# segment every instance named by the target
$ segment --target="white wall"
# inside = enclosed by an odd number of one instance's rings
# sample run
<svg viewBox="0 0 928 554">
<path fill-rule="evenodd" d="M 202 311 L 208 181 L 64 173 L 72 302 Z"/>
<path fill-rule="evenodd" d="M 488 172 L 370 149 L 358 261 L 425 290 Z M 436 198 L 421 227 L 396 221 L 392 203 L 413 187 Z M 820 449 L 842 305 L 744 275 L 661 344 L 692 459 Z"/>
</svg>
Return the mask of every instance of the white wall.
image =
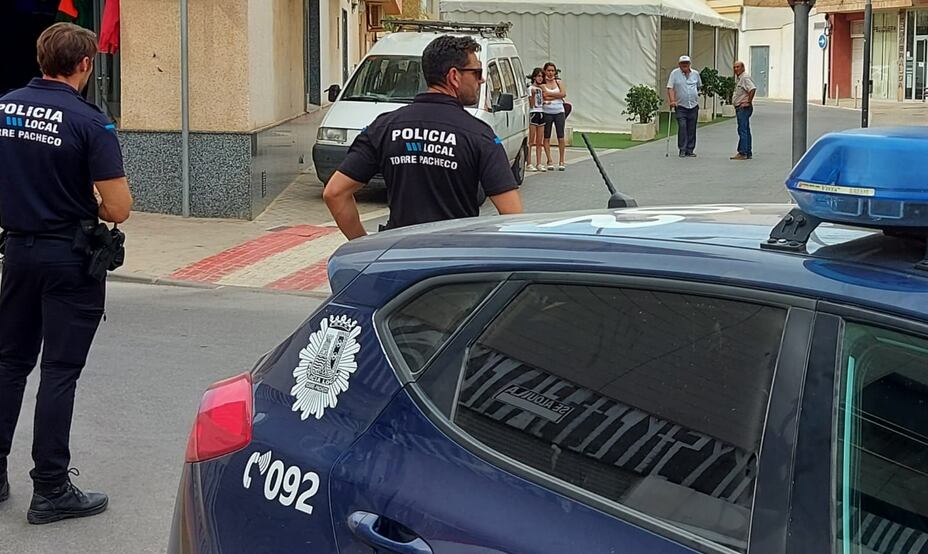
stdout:
<svg viewBox="0 0 928 554">
<path fill-rule="evenodd" d="M 341 9 L 348 10 L 348 52 L 349 64 L 348 71 L 349 75 L 359 62 L 360 56 L 360 45 L 363 38 L 359 33 L 360 23 L 363 16 L 363 3 L 358 0 L 356 9 L 352 11 L 351 2 L 347 0 L 320 0 L 320 33 L 321 65 L 320 70 L 322 91 L 321 96 L 323 105 L 329 104 L 325 90 L 332 84 L 344 85 L 342 77 L 342 51 L 339 43 L 341 31 Z"/>
<path fill-rule="evenodd" d="M 793 84 L 793 51 L 794 47 L 793 16 L 792 10 L 788 8 L 767 8 L 745 7 L 741 23 L 741 32 L 739 37 L 738 58 L 745 63 L 747 72 L 753 76 L 758 73 L 756 69 L 751 67 L 751 46 L 769 46 L 768 97 L 786 100 L 792 98 Z M 821 100 L 822 80 L 822 52 L 817 43 L 821 29 L 814 29 L 815 23 L 824 22 L 824 15 L 812 13 L 809 24 L 808 93 L 809 101 Z"/>
</svg>

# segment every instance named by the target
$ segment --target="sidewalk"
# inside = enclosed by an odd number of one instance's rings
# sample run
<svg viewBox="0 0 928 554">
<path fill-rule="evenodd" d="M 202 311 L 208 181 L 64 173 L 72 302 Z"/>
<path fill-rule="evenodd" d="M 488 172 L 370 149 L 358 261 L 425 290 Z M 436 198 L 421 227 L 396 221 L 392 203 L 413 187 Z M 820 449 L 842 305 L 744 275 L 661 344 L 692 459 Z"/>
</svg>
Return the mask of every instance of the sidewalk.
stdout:
<svg viewBox="0 0 928 554">
<path fill-rule="evenodd" d="M 346 240 L 337 228 L 321 198 L 323 186 L 311 171 L 302 175 L 276 199 L 266 211 L 253 221 L 187 218 L 136 212 L 122 227 L 127 235 L 126 265 L 110 275 L 113 280 L 212 287 L 237 286 L 326 296 L 329 291 L 325 265 L 330 255 Z M 388 216 L 385 191 L 371 186 L 358 192 L 357 201 L 365 227 L 372 233 Z M 567 152 L 568 165 L 590 159 L 586 150 L 573 148 Z M 526 173 L 527 181 L 543 174 Z"/>
<path fill-rule="evenodd" d="M 928 102 L 894 102 L 878 100 L 870 100 L 870 126 L 924 125 L 928 125 Z M 838 101 L 832 99 L 828 99 L 825 107 L 855 111 L 860 115 L 862 100 L 858 99 L 842 99 Z M 809 103 L 813 105 L 822 106 L 820 101 Z"/>
</svg>

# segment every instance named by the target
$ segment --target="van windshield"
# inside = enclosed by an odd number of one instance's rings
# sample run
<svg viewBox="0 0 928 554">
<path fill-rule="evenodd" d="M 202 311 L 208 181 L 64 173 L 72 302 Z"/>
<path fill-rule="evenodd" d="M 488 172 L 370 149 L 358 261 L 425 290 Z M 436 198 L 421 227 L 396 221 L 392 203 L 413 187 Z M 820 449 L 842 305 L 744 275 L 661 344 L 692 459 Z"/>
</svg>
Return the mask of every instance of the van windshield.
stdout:
<svg viewBox="0 0 928 554">
<path fill-rule="evenodd" d="M 359 69 L 346 87 L 341 99 L 351 101 L 411 103 L 417 93 L 425 91 L 427 87 L 421 68 L 421 58 L 417 56 L 370 56 L 363 61 Z"/>
</svg>

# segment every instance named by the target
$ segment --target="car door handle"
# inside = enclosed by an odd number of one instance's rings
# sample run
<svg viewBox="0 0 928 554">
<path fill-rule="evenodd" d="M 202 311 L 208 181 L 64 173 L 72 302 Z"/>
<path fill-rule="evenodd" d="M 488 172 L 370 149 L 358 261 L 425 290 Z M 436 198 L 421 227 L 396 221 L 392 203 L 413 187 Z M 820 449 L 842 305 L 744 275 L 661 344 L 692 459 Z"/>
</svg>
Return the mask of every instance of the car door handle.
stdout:
<svg viewBox="0 0 928 554">
<path fill-rule="evenodd" d="M 432 554 L 432 550 L 422 538 L 418 537 L 408 542 L 400 542 L 383 535 L 376 528 L 381 516 L 368 512 L 358 511 L 351 514 L 348 519 L 348 525 L 350 529 L 358 538 L 362 542 L 374 548 L 397 554 Z"/>
</svg>

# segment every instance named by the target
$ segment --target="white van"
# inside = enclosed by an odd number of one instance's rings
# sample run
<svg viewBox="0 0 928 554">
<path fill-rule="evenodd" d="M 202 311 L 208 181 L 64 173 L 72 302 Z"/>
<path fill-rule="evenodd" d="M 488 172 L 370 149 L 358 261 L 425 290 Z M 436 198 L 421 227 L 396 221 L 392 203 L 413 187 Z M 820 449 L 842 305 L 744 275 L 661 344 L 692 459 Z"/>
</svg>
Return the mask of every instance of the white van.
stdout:
<svg viewBox="0 0 928 554">
<path fill-rule="evenodd" d="M 426 46 L 437 37 L 444 34 L 473 36 L 481 46 L 478 56 L 483 66 L 485 80 L 477 105 L 465 108 L 473 115 L 489 124 L 503 143 L 517 181 L 521 184 L 524 176 L 529 121 L 526 76 L 516 48 L 507 35 L 509 24 L 473 24 L 453 22 L 405 21 L 390 23 L 398 24 L 401 30 L 387 35 L 378 41 L 353 72 L 344 89 L 333 84 L 328 91 L 329 99 L 333 102 L 320 127 L 312 153 L 317 176 L 323 183 L 327 182 L 344 158 L 354 138 L 378 116 L 412 102 L 415 95 L 426 90 L 427 86 L 421 69 L 421 56 Z M 383 183 L 382 177 L 378 176 L 372 182 Z"/>
</svg>

